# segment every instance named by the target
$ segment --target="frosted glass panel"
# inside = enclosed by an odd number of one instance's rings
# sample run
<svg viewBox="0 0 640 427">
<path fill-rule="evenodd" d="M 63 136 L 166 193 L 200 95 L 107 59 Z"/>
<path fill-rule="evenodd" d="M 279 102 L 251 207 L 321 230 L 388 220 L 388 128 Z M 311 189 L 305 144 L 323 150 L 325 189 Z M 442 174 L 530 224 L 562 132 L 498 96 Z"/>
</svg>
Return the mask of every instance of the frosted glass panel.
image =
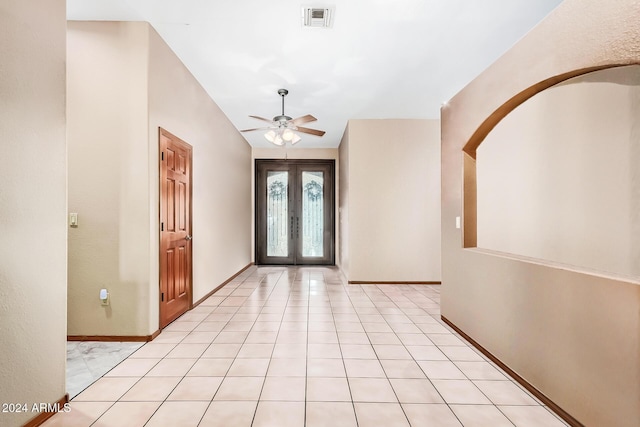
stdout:
<svg viewBox="0 0 640 427">
<path fill-rule="evenodd" d="M 267 256 L 286 257 L 288 254 L 288 171 L 267 171 Z"/>
<path fill-rule="evenodd" d="M 324 179 L 323 172 L 302 171 L 302 216 L 301 220 L 302 232 L 302 255 L 305 257 L 320 257 L 324 256 L 323 244 L 324 228 L 323 202 L 324 184 Z"/>
</svg>

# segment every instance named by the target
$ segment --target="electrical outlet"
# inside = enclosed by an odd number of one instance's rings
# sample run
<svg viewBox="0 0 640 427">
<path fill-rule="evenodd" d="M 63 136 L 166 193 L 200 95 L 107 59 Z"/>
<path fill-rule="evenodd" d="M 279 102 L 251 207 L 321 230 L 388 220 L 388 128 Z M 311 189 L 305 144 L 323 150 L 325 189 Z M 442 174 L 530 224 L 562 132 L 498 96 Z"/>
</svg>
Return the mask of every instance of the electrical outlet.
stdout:
<svg viewBox="0 0 640 427">
<path fill-rule="evenodd" d="M 110 303 L 110 297 L 109 293 L 107 289 L 101 289 L 99 294 L 99 298 L 102 306 L 108 306 Z"/>
</svg>

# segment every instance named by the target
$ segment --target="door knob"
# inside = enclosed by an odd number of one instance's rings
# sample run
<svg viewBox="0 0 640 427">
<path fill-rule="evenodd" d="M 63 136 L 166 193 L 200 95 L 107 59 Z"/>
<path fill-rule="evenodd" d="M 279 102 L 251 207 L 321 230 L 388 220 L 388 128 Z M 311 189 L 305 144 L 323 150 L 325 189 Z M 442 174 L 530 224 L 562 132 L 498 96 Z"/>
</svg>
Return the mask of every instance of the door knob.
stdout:
<svg viewBox="0 0 640 427">
<path fill-rule="evenodd" d="M 186 235 L 185 240 L 189 241 L 192 240 L 193 237 L 190 235 Z"/>
</svg>

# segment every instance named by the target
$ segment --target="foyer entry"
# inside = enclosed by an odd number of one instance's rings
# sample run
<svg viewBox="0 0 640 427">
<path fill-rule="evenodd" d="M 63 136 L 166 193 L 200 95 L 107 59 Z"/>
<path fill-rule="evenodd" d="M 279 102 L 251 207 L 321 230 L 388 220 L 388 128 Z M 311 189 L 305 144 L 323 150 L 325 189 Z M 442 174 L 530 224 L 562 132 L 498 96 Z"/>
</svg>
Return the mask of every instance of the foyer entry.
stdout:
<svg viewBox="0 0 640 427">
<path fill-rule="evenodd" d="M 316 265 L 333 265 L 335 261 L 335 215 L 334 160 L 256 160 L 256 264 Z"/>
</svg>

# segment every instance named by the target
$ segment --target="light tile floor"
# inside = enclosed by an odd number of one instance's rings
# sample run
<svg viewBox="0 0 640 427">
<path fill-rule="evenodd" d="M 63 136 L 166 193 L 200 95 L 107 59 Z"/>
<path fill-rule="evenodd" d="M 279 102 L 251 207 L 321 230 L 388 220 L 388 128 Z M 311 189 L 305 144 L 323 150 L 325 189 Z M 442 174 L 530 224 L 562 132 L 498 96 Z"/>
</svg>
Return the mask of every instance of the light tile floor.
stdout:
<svg viewBox="0 0 640 427">
<path fill-rule="evenodd" d="M 67 347 L 66 386 L 68 395 L 72 398 L 103 376 L 144 344 L 141 342 L 119 342 L 69 341 Z"/>
<path fill-rule="evenodd" d="M 214 295 L 167 327 L 154 341 L 145 345 L 72 400 L 70 413 L 58 413 L 43 425 L 68 427 L 79 426 L 121 427 L 132 426 L 282 427 L 353 426 L 365 427 L 480 426 L 563 426 L 567 425 L 440 321 L 439 286 L 411 285 L 345 285 L 337 269 L 322 267 L 252 267 Z"/>
</svg>

